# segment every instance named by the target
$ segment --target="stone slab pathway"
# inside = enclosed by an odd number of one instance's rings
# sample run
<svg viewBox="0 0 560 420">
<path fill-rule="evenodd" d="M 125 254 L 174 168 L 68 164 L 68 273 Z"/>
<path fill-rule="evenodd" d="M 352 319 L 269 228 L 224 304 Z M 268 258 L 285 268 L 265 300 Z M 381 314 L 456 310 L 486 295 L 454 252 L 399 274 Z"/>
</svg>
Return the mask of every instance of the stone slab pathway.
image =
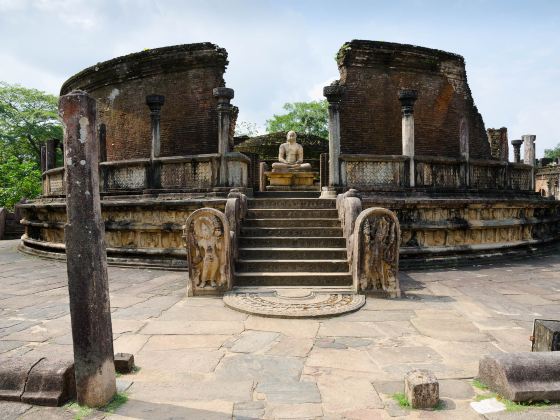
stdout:
<svg viewBox="0 0 560 420">
<path fill-rule="evenodd" d="M 133 353 L 140 371 L 118 378 L 128 386 L 129 401 L 111 414 L 93 410 L 86 418 L 148 419 L 315 418 L 338 419 L 384 419 L 395 418 L 474 419 L 483 418 L 469 406 L 478 391 L 471 386 L 481 355 L 493 352 L 529 351 L 533 318 L 560 319 L 560 253 L 486 266 L 400 273 L 405 298 L 393 300 L 369 298 L 359 312 L 328 319 L 279 319 L 258 317 L 231 310 L 218 298 L 185 298 L 186 272 L 109 267 L 115 352 Z M 72 354 L 65 264 L 23 255 L 16 251 L 17 241 L 0 241 L 0 354 L 57 357 Z M 404 373 L 414 368 L 432 369 L 440 381 L 443 409 L 431 412 L 402 409 L 391 397 L 402 390 Z M 69 408 L 32 407 L 24 404 L 0 402 L 0 419 L 73 419 L 77 414 Z M 560 408 L 553 406 L 528 412 L 488 414 L 488 418 L 560 418 Z"/>
</svg>

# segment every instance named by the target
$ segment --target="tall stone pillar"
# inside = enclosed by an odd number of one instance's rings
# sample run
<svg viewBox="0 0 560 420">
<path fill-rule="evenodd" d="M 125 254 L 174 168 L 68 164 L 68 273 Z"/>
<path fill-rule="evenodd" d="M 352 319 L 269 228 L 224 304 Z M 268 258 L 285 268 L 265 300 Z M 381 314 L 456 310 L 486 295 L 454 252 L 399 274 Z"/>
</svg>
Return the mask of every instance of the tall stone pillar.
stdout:
<svg viewBox="0 0 560 420">
<path fill-rule="evenodd" d="M 226 155 L 230 150 L 229 143 L 230 124 L 233 107 L 230 103 L 234 96 L 234 89 L 223 87 L 213 88 L 213 94 L 218 100 L 217 110 L 218 112 L 218 152 L 220 155 L 220 164 L 218 180 L 219 186 L 226 187 L 228 182 L 228 177 Z"/>
<path fill-rule="evenodd" d="M 156 189 L 161 188 L 161 166 L 159 162 L 154 160 L 160 157 L 161 142 L 160 137 L 160 131 L 161 109 L 166 98 L 162 95 L 151 94 L 146 96 L 146 103 L 150 109 L 151 125 L 152 140 L 151 144 L 150 165 L 148 177 L 148 185 L 150 189 Z"/>
<path fill-rule="evenodd" d="M 47 167 L 46 166 L 46 158 L 47 152 L 46 145 L 42 145 L 40 150 L 41 156 L 40 166 L 41 168 L 41 172 L 45 172 Z"/>
<path fill-rule="evenodd" d="M 532 166 L 532 190 L 536 189 L 535 188 L 535 145 L 536 135 L 523 135 L 522 138 L 524 146 L 524 163 Z"/>
<path fill-rule="evenodd" d="M 341 182 L 340 171 L 340 164 L 339 160 L 340 156 L 340 103 L 344 94 L 345 88 L 342 86 L 334 84 L 323 88 L 323 94 L 327 99 L 328 103 L 329 123 L 329 146 L 328 187 L 333 189 L 339 186 Z"/>
<path fill-rule="evenodd" d="M 414 154 L 415 156 L 414 136 L 414 104 L 418 96 L 417 90 L 407 89 L 401 89 L 398 94 L 398 98 L 401 103 L 402 117 L 402 154 L 409 157 L 409 173 L 410 187 L 415 187 Z"/>
<path fill-rule="evenodd" d="M 65 227 L 65 236 L 67 267 L 77 395 L 79 404 L 96 407 L 105 405 L 111 400 L 116 391 L 112 330 L 103 219 L 101 213 L 99 190 L 98 161 L 98 145 L 96 133 L 96 101 L 83 91 L 75 91 L 61 97 L 59 103 L 59 114 L 63 121 L 65 153 L 64 157 L 67 216 L 67 223 Z"/>
<path fill-rule="evenodd" d="M 521 145 L 523 142 L 523 140 L 517 139 L 516 140 L 512 140 L 511 143 L 513 147 L 514 155 L 514 163 L 520 163 L 521 160 L 520 155 L 520 151 Z"/>
<path fill-rule="evenodd" d="M 56 151 L 58 143 L 59 140 L 55 139 L 50 139 L 46 141 L 46 168 L 47 170 L 52 169 L 56 167 Z"/>
</svg>

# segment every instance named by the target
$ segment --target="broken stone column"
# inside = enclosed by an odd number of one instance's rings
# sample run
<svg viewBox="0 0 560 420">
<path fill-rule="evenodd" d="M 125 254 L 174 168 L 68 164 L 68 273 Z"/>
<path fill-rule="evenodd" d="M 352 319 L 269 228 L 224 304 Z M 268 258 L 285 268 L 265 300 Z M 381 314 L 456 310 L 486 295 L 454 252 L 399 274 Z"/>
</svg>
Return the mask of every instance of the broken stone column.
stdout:
<svg viewBox="0 0 560 420">
<path fill-rule="evenodd" d="M 532 175 L 531 179 L 532 179 L 531 189 L 534 190 L 535 188 L 535 146 L 536 135 L 523 135 L 522 138 L 524 146 L 524 163 L 532 166 Z"/>
<path fill-rule="evenodd" d="M 414 104 L 418 96 L 417 90 L 407 89 L 401 89 L 398 94 L 398 98 L 401 103 L 402 117 L 402 154 L 409 157 L 409 183 L 410 187 L 415 187 L 414 154 L 415 156 L 414 136 Z"/>
<path fill-rule="evenodd" d="M 523 142 L 523 140 L 517 139 L 516 140 L 512 140 L 511 143 L 513 147 L 514 155 L 514 163 L 520 163 L 521 160 L 520 155 L 520 151 L 521 145 Z"/>
<path fill-rule="evenodd" d="M 495 159 L 501 161 L 508 162 L 509 152 L 507 131 L 507 127 L 502 127 L 498 129 L 491 128 L 487 129 L 487 136 L 490 147 L 491 156 Z"/>
<path fill-rule="evenodd" d="M 154 160 L 160 156 L 161 143 L 160 136 L 160 130 L 161 108 L 163 105 L 165 99 L 163 95 L 157 95 L 153 94 L 146 96 L 146 103 L 150 109 L 151 125 L 152 141 L 151 145 L 150 166 L 148 177 L 148 185 L 150 189 L 157 189 L 161 187 L 161 162 Z"/>
<path fill-rule="evenodd" d="M 339 163 L 340 151 L 340 103 L 344 94 L 345 87 L 335 84 L 323 88 L 323 94 L 327 99 L 328 103 L 329 123 L 329 150 L 328 187 L 333 188 L 340 186 L 340 167 Z"/>
<path fill-rule="evenodd" d="M 418 409 L 435 408 L 439 402 L 439 384 L 434 374 L 428 370 L 422 369 L 417 369 L 407 373 L 405 377 L 405 395 L 412 408 Z"/>
<path fill-rule="evenodd" d="M 46 153 L 47 155 L 46 145 L 42 145 L 40 150 L 41 156 L 40 164 L 41 172 L 45 172 L 46 170 Z"/>
<path fill-rule="evenodd" d="M 77 399 L 80 404 L 92 407 L 103 406 L 111 400 L 116 391 L 112 330 L 103 219 L 102 220 L 99 190 L 98 159 L 99 153 L 96 132 L 96 101 L 83 91 L 74 91 L 60 98 L 59 111 L 64 127 L 64 156 L 67 222 L 65 229 L 65 240 L 74 356 Z"/>
<path fill-rule="evenodd" d="M 230 150 L 229 144 L 230 130 L 231 114 L 233 110 L 233 106 L 229 103 L 234 96 L 234 90 L 226 87 L 213 88 L 213 94 L 218 100 L 217 110 L 218 112 L 218 152 L 220 155 L 220 165 L 218 183 L 219 181 L 219 186 L 227 186 L 228 179 L 226 155 Z"/>
</svg>

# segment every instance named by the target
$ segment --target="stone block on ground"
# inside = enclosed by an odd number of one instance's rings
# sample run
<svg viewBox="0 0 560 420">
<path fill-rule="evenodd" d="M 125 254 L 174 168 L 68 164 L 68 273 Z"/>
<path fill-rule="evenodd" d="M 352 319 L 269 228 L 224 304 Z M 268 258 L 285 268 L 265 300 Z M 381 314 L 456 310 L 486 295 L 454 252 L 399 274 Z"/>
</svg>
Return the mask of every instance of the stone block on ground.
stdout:
<svg viewBox="0 0 560 420">
<path fill-rule="evenodd" d="M 76 396 L 76 392 L 74 372 L 74 362 L 71 360 L 56 360 L 44 358 L 32 368 L 28 376 L 25 391 L 21 397 L 21 401 L 29 404 L 49 406 L 59 406 Z"/>
<path fill-rule="evenodd" d="M 20 401 L 25 389 L 25 387 L 29 373 L 33 366 L 39 362 L 42 358 L 16 357 L 4 357 L 0 359 L 0 400 L 11 401 Z"/>
<path fill-rule="evenodd" d="M 560 351 L 560 321 L 554 320 L 547 320 L 537 319 L 534 322 L 533 339 L 532 352 L 554 351 Z"/>
<path fill-rule="evenodd" d="M 512 401 L 518 402 L 529 401 L 540 401 L 545 400 L 556 401 L 560 400 L 560 352 L 522 352 L 518 353 L 503 353 L 487 355 L 480 360 L 479 367 L 478 379 L 486 385 L 493 391 Z"/>
<path fill-rule="evenodd" d="M 119 373 L 124 374 L 132 372 L 135 366 L 134 363 L 134 356 L 129 353 L 117 353 L 114 357 L 115 370 Z"/>
<path fill-rule="evenodd" d="M 435 408 L 439 402 L 439 384 L 434 374 L 428 370 L 422 369 L 416 369 L 407 373 L 405 377 L 405 395 L 412 408 L 426 409 L 427 408 Z"/>
</svg>

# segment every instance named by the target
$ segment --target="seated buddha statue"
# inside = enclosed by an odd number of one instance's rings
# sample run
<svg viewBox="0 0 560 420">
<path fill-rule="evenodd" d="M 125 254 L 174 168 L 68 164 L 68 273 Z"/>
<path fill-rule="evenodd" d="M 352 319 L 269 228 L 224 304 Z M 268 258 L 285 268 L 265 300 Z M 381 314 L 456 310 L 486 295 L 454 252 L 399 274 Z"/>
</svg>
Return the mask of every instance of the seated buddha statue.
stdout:
<svg viewBox="0 0 560 420">
<path fill-rule="evenodd" d="M 287 134 L 287 142 L 282 144 L 279 149 L 278 161 L 272 164 L 273 172 L 307 171 L 311 171 L 311 165 L 308 163 L 303 163 L 303 147 L 296 142 L 297 134 L 293 131 L 289 131 Z"/>
</svg>

